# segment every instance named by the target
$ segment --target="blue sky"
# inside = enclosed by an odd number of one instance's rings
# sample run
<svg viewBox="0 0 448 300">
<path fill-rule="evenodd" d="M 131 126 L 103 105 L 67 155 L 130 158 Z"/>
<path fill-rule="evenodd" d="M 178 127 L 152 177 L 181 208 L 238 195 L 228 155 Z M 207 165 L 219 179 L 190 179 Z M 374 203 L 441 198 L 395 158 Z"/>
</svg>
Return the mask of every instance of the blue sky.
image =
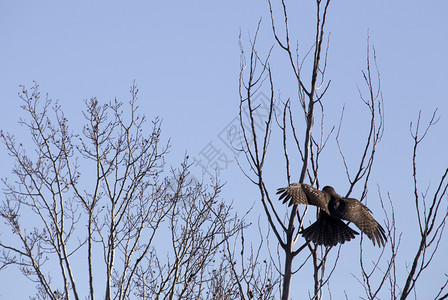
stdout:
<svg viewBox="0 0 448 300">
<path fill-rule="evenodd" d="M 171 138 L 173 147 L 170 156 L 172 165 L 181 162 L 184 152 L 197 157 L 210 141 L 228 156 L 233 155 L 218 138 L 218 133 L 229 124 L 238 113 L 238 81 L 240 57 L 238 39 L 240 32 L 245 43 L 253 35 L 259 18 L 263 19 L 258 48 L 265 51 L 274 43 L 270 27 L 267 2 L 263 1 L 121 1 L 15 1 L 5 0 L 0 3 L 0 104 L 0 128 L 23 136 L 24 130 L 16 125 L 21 114 L 17 95 L 20 84 L 31 86 L 34 79 L 40 86 L 41 91 L 60 101 L 75 127 L 81 124 L 84 100 L 94 96 L 105 102 L 116 98 L 126 101 L 130 85 L 135 80 L 140 90 L 140 104 L 142 111 L 150 117 L 159 116 L 163 119 L 163 136 Z M 362 87 L 361 70 L 365 68 L 367 31 L 375 47 L 382 80 L 382 88 L 385 105 L 385 133 L 379 151 L 371 182 L 370 203 L 375 201 L 377 184 L 385 191 L 389 191 L 400 210 L 398 221 L 403 231 L 411 203 L 411 140 L 409 134 L 409 123 L 415 120 L 421 108 L 423 120 L 428 120 L 436 107 L 441 118 L 422 147 L 419 160 L 422 186 L 429 184 L 433 187 L 441 173 L 448 165 L 446 134 L 448 123 L 448 103 L 445 90 L 448 79 L 448 51 L 447 20 L 448 2 L 440 0 L 418 1 L 367 1 L 333 1 L 330 7 L 327 32 L 331 32 L 327 76 L 332 82 L 328 96 L 329 122 L 337 122 L 342 106 L 346 104 L 346 146 L 356 148 L 358 133 L 366 114 L 358 98 L 357 85 Z M 255 203 L 254 220 L 261 210 L 256 189 L 244 178 L 234 162 L 221 173 L 221 180 L 228 182 L 222 195 L 245 209 Z M 292 31 L 305 49 L 310 47 L 313 36 L 313 0 L 305 5 L 288 0 Z M 275 90 L 285 98 L 293 94 L 295 86 L 286 61 L 278 47 L 274 49 Z M 328 157 L 328 165 L 320 180 L 342 190 L 347 187 L 339 158 Z M 11 164 L 5 150 L 0 149 L 1 177 L 8 177 Z M 416 249 L 411 232 L 404 232 L 404 251 Z M 348 253 L 356 253 L 360 245 L 353 243 L 342 249 Z M 283 177 L 274 175 L 273 189 L 284 184 Z M 357 269 L 345 270 L 340 266 L 340 276 L 351 276 Z M 376 217 L 381 219 L 380 206 L 371 204 Z M 11 282 L 7 291 L 0 292 L 6 298 L 15 283 Z M 272 165 L 272 174 L 282 174 Z M 424 285 L 419 292 L 426 293 Z M 400 265 L 405 268 L 406 258 Z M 0 277 L 9 276 L 2 271 Z M 434 272 L 441 274 L 442 267 Z M 292 280 L 299 280 L 300 273 Z"/>
</svg>

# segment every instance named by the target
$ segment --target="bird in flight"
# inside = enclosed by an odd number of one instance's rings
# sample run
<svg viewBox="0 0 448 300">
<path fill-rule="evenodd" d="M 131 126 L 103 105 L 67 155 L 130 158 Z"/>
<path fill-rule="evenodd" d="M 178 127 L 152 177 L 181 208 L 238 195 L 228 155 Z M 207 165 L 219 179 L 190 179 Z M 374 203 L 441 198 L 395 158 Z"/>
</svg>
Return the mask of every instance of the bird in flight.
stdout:
<svg viewBox="0 0 448 300">
<path fill-rule="evenodd" d="M 312 241 L 319 245 L 332 246 L 349 241 L 355 237 L 358 233 L 341 220 L 345 220 L 354 223 L 361 231 L 367 235 L 374 245 L 384 246 L 387 241 L 385 230 L 372 216 L 369 208 L 356 199 L 350 198 L 345 198 L 337 194 L 332 186 L 325 186 L 321 191 L 307 184 L 294 183 L 287 187 L 278 189 L 277 194 L 281 194 L 279 198 L 284 203 L 289 202 L 288 205 L 297 204 L 313 205 L 320 208 L 319 215 L 317 221 L 300 232 L 307 241 Z"/>
</svg>

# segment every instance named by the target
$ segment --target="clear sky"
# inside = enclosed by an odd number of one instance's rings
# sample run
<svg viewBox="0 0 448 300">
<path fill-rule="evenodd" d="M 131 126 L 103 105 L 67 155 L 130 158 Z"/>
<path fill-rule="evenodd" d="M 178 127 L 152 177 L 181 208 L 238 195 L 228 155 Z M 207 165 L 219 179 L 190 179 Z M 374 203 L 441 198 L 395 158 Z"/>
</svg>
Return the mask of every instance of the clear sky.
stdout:
<svg viewBox="0 0 448 300">
<path fill-rule="evenodd" d="M 81 112 L 85 99 L 96 97 L 104 102 L 115 99 L 127 100 L 130 85 L 135 80 L 140 90 L 140 107 L 148 117 L 159 116 L 163 119 L 163 134 L 173 142 L 169 161 L 174 165 L 181 161 L 185 151 L 197 158 L 210 143 L 232 160 L 234 155 L 219 138 L 219 134 L 238 114 L 238 81 L 240 57 L 238 38 L 241 31 L 243 42 L 253 35 L 259 18 L 263 17 L 259 46 L 265 52 L 274 42 L 270 28 L 267 2 L 253 0 L 237 1 L 22 1 L 2 0 L 0 4 L 0 128 L 17 134 L 18 140 L 25 131 L 16 124 L 21 114 L 17 95 L 20 84 L 30 87 L 36 80 L 42 93 L 60 101 L 75 127 L 83 123 Z M 420 109 L 424 120 L 428 120 L 436 107 L 441 120 L 430 133 L 419 158 L 422 186 L 434 188 L 439 176 L 448 165 L 446 130 L 448 126 L 448 101 L 445 90 L 448 80 L 448 17 L 448 2 L 443 0 L 416 1 L 348 0 L 333 1 L 330 7 L 327 32 L 331 32 L 327 76 L 332 82 L 328 96 L 329 120 L 337 123 L 342 106 L 346 105 L 347 137 L 356 136 L 366 113 L 358 97 L 357 86 L 363 86 L 361 70 L 365 68 L 367 31 L 370 31 L 370 41 L 375 47 L 382 80 L 382 88 L 385 105 L 385 132 L 371 180 L 369 203 L 377 219 L 382 219 L 381 210 L 376 201 L 376 186 L 390 193 L 398 213 L 399 231 L 403 231 L 403 252 L 416 250 L 412 230 L 405 230 L 408 212 L 412 216 L 411 156 L 410 122 L 415 121 Z M 235 163 L 231 161 L 221 173 L 221 179 L 227 182 L 222 195 L 244 210 L 254 203 L 253 220 L 262 212 L 257 191 L 244 177 Z M 288 1 L 294 32 L 306 49 L 312 45 L 313 1 Z M 277 46 L 274 50 L 275 88 L 286 99 L 295 89 L 289 68 Z M 9 299 L 18 293 L 29 294 L 19 286 L 26 286 L 13 271 L 0 271 L 0 299 Z M 334 165 L 321 174 L 321 184 L 330 184 L 343 191 L 347 186 L 339 158 L 335 156 Z M 11 168 L 10 160 L 3 147 L 0 151 L 1 177 L 7 177 Z M 354 280 L 347 290 L 358 283 L 350 276 L 358 269 L 340 264 L 337 274 Z M 357 254 L 359 246 L 356 242 L 343 247 L 344 257 Z M 441 276 L 448 266 L 442 259 L 438 268 L 430 271 Z M 418 287 L 423 297 L 434 288 L 429 280 L 427 285 Z M 283 174 L 272 181 L 272 189 L 284 185 Z M 413 252 L 400 261 L 400 267 L 404 270 Z M 356 147 L 357 139 L 346 139 L 347 147 Z M 336 292 L 336 299 L 343 296 L 344 282 Z M 293 279 L 293 284 L 306 274 L 298 273 Z M 448 239 L 444 238 L 444 251 L 448 251 Z M 280 170 L 272 168 L 272 174 L 282 174 Z M 200 168 L 195 170 L 200 177 Z M 2 223 L 0 232 L 5 230 Z"/>
</svg>

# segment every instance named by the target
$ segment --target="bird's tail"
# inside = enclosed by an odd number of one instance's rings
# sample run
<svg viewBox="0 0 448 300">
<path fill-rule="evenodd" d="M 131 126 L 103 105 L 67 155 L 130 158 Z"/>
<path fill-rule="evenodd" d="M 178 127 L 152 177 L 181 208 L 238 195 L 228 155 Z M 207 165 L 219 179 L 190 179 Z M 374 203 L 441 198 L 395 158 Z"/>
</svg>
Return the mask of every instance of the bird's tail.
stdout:
<svg viewBox="0 0 448 300">
<path fill-rule="evenodd" d="M 330 246 L 334 246 L 339 243 L 343 244 L 345 241 L 349 241 L 356 237 L 354 236 L 360 233 L 352 229 L 346 224 L 342 220 L 334 218 L 330 216 L 325 212 L 321 211 L 317 220 L 312 224 L 308 227 L 302 230 L 301 234 L 307 241 L 311 241 L 317 244 L 321 245 Z"/>
</svg>

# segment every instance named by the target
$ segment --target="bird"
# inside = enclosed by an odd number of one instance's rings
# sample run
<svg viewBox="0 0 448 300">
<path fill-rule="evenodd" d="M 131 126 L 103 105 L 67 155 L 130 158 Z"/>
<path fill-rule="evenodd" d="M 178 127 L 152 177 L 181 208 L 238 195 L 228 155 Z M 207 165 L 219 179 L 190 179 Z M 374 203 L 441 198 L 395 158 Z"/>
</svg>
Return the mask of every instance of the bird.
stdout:
<svg viewBox="0 0 448 300">
<path fill-rule="evenodd" d="M 301 231 L 302 236 L 308 241 L 312 241 L 319 245 L 330 246 L 334 246 L 339 243 L 343 244 L 352 239 L 359 233 L 348 226 L 342 219 L 353 223 L 372 241 L 374 246 L 378 244 L 379 247 L 384 246 L 387 241 L 385 231 L 381 225 L 373 218 L 371 210 L 357 199 L 343 197 L 336 193 L 333 187 L 329 186 L 325 186 L 321 191 L 311 185 L 300 183 L 293 183 L 287 187 L 278 189 L 277 194 L 280 194 L 279 200 L 283 200 L 283 203 L 289 202 L 288 206 L 295 204 L 301 204 L 317 206 L 320 209 L 317 221 Z"/>
</svg>

